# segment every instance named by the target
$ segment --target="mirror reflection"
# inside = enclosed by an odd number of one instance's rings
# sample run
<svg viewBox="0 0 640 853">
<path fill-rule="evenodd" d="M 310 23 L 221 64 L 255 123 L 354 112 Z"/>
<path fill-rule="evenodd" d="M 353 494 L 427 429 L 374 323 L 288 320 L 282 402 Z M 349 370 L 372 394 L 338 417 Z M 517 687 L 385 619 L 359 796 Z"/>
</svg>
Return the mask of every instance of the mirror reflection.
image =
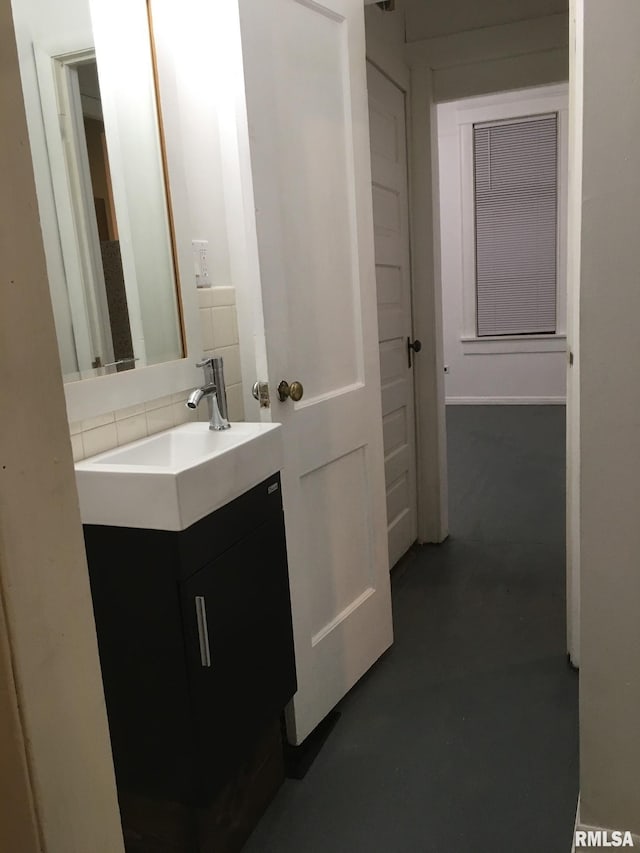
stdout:
<svg viewBox="0 0 640 853">
<path fill-rule="evenodd" d="M 67 164 L 70 173 L 76 164 L 83 165 L 82 177 L 86 184 L 82 196 L 89 197 L 89 183 L 94 207 L 85 209 L 79 200 L 77 215 L 87 219 L 89 242 L 87 249 L 93 256 L 89 271 L 96 278 L 85 282 L 85 287 L 93 287 L 96 296 L 92 301 L 97 310 L 93 322 L 94 358 L 90 367 L 121 370 L 134 368 L 136 359 L 134 355 L 113 193 L 96 60 L 92 60 L 69 67 L 68 81 L 75 91 L 70 94 L 79 96 L 70 99 L 71 103 L 80 103 L 82 122 L 71 123 L 82 132 L 67 148 L 67 154 L 78 159 Z"/>
<path fill-rule="evenodd" d="M 146 0 L 109 3 L 99 0 L 14 0 L 14 12 L 21 29 L 21 66 L 49 277 L 64 378 L 70 381 L 176 360 L 184 356 L 183 338 L 158 109 L 147 5 Z M 73 39 L 72 49 L 59 50 L 58 45 Z"/>
</svg>

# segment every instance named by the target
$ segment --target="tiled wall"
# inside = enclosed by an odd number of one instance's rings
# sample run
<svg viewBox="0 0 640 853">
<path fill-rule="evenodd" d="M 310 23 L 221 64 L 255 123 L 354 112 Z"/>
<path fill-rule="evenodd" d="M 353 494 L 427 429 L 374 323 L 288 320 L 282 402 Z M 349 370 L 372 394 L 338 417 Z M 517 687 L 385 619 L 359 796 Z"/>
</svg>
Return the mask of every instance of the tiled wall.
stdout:
<svg viewBox="0 0 640 853">
<path fill-rule="evenodd" d="M 198 292 L 203 354 L 223 356 L 229 414 L 232 421 L 244 421 L 244 411 L 238 328 L 235 303 L 235 289 L 231 287 L 213 287 L 201 289 Z"/>
<path fill-rule="evenodd" d="M 208 420 L 208 406 L 203 402 L 196 411 L 188 409 L 185 404 L 188 394 L 193 388 L 181 392 L 70 424 L 70 429 L 74 460 L 79 460 L 189 421 L 198 420 Z M 230 420 L 244 421 L 244 412 L 234 287 L 215 287 L 198 290 L 202 339 L 202 353 L 209 355 L 221 355 L 224 359 L 225 376 Z"/>
</svg>

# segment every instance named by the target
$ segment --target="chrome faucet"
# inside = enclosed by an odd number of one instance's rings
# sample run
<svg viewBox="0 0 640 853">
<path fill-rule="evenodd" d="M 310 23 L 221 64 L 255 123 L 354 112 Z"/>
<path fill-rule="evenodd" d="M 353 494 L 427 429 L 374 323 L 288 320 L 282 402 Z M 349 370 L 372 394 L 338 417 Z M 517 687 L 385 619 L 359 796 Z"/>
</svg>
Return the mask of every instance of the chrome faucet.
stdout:
<svg viewBox="0 0 640 853">
<path fill-rule="evenodd" d="M 204 368 L 205 384 L 191 393 L 186 403 L 187 408 L 196 409 L 203 397 L 206 397 L 208 405 L 210 418 L 209 429 L 218 431 L 230 428 L 231 424 L 229 423 L 223 363 L 223 357 L 204 357 L 196 366 Z"/>
</svg>

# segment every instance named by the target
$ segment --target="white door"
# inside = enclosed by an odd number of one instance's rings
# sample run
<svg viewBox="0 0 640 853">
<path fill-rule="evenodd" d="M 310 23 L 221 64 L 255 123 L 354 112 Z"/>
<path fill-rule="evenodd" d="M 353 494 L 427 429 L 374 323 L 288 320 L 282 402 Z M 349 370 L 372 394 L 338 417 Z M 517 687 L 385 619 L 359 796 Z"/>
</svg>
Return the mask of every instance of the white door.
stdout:
<svg viewBox="0 0 640 853">
<path fill-rule="evenodd" d="M 379 348 L 382 390 L 382 407 L 389 550 L 389 560 L 391 568 L 417 539 L 417 500 L 413 369 L 409 362 L 409 340 L 413 343 L 412 332 L 405 106 L 405 94 L 369 62 L 367 68 L 369 100 L 373 206 L 379 337 Z M 411 365 L 416 356 L 411 351 Z"/>
<path fill-rule="evenodd" d="M 258 363 L 267 367 L 271 396 L 270 418 L 283 424 L 285 455 L 283 490 L 299 688 L 289 712 L 289 737 L 299 744 L 393 642 L 388 567 L 367 108 L 363 0 L 240 0 L 244 71 L 264 322 L 255 328 Z M 279 402 L 276 389 L 281 380 L 300 380 L 305 394 L 299 402 Z M 264 336 L 265 352 L 260 354 L 260 336 Z"/>
</svg>

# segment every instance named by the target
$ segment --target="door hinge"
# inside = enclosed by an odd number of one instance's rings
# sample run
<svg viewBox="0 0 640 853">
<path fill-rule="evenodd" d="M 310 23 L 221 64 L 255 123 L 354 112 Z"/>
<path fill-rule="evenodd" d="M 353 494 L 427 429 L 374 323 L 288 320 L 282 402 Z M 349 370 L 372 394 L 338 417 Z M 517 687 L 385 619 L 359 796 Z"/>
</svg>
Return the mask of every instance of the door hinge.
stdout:
<svg viewBox="0 0 640 853">
<path fill-rule="evenodd" d="M 260 408 L 270 408 L 270 398 L 268 381 L 258 381 L 254 383 L 252 390 L 253 397 L 259 402 Z"/>
<path fill-rule="evenodd" d="M 574 362 L 574 355 L 572 351 L 570 351 L 569 350 L 568 355 L 569 366 L 573 366 Z"/>
</svg>

